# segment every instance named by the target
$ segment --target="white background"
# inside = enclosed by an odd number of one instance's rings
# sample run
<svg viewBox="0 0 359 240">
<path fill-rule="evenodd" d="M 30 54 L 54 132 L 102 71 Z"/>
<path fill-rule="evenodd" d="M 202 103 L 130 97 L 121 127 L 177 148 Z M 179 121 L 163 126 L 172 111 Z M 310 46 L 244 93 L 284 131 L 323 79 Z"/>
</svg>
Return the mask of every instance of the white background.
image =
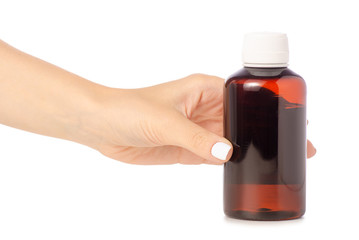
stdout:
<svg viewBox="0 0 359 240">
<path fill-rule="evenodd" d="M 137 88 L 165 82 L 198 72 L 226 77 L 241 67 L 241 47 L 243 34 L 254 31 L 278 31 L 288 33 L 291 53 L 290 68 L 304 77 L 308 88 L 308 135 L 318 150 L 317 156 L 307 161 L 307 213 L 299 220 L 276 222 L 255 222 L 227 219 L 222 209 L 222 189 L 223 167 L 202 165 L 196 166 L 143 166 L 129 165 L 109 159 L 89 148 L 69 142 L 24 132 L 0 125 L 0 239 L 249 239 L 297 239 L 327 237 L 350 239 L 358 238 L 359 199 L 358 194 L 358 114 L 359 18 L 357 1 L 260 1 L 256 0 L 238 1 L 194 1 L 27 1 L 9 0 L 0 2 L 0 38 L 13 46 L 91 80 L 109 86 L 123 88 Z"/>
</svg>

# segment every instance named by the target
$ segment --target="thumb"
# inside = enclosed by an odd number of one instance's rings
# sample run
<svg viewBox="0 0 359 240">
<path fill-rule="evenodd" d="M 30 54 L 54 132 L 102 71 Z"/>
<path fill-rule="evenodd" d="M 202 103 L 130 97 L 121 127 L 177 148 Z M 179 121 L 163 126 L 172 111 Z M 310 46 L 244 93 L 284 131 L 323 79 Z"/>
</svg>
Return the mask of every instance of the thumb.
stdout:
<svg viewBox="0 0 359 240">
<path fill-rule="evenodd" d="M 175 145 L 182 147 L 203 158 L 209 161 L 216 163 L 223 163 L 229 160 L 232 154 L 233 148 L 231 144 L 228 140 L 209 131 L 196 124 L 183 116 L 178 114 L 173 123 L 171 127 L 171 135 L 169 140 Z"/>
</svg>

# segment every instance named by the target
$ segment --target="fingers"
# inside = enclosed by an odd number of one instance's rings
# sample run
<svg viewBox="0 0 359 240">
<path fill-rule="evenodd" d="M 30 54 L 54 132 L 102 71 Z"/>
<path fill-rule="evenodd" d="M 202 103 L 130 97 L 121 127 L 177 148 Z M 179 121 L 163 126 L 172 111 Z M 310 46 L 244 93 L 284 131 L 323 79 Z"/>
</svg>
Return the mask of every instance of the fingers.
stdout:
<svg viewBox="0 0 359 240">
<path fill-rule="evenodd" d="M 307 141 L 307 158 L 309 158 L 313 157 L 316 153 L 316 149 L 313 145 L 308 139 Z M 309 120 L 307 120 L 307 125 L 309 124 Z"/>
<path fill-rule="evenodd" d="M 193 74 L 181 80 L 183 80 L 187 82 L 186 86 L 187 90 L 191 92 L 192 91 L 217 91 L 221 94 L 223 94 L 223 88 L 225 80 L 219 77 L 210 75 L 202 74 Z"/>
<path fill-rule="evenodd" d="M 312 143 L 308 140 L 307 141 L 307 158 L 311 158 L 312 157 L 316 154 L 316 150 Z"/>
<path fill-rule="evenodd" d="M 182 115 L 178 113 L 179 114 L 175 114 L 171 129 L 166 129 L 170 135 L 169 140 L 170 144 L 182 147 L 188 150 L 202 158 L 215 164 L 219 164 L 228 161 L 232 153 L 232 146 L 230 142 L 226 139 L 215 134 L 199 126 L 186 118 Z"/>
</svg>

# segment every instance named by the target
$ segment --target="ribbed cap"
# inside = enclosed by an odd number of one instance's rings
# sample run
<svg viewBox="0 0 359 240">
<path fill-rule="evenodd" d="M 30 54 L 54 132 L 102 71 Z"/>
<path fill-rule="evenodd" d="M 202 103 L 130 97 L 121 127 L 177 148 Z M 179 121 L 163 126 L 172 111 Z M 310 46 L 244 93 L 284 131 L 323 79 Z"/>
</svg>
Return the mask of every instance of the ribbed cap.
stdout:
<svg viewBox="0 0 359 240">
<path fill-rule="evenodd" d="M 289 56 L 288 43 L 288 39 L 286 34 L 282 33 L 260 32 L 255 33 L 250 33 L 245 35 L 243 45 L 242 55 L 243 65 L 246 67 L 261 67 L 265 68 L 278 67 L 284 67 L 288 66 Z"/>
</svg>

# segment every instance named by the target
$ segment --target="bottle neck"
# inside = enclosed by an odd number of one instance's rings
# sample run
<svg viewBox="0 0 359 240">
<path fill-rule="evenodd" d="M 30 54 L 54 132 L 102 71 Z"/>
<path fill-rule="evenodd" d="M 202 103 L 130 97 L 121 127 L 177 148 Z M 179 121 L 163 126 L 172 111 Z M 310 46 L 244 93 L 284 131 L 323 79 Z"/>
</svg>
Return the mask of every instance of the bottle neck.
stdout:
<svg viewBox="0 0 359 240">
<path fill-rule="evenodd" d="M 287 67 L 288 65 L 288 63 L 248 63 L 244 62 L 243 65 L 244 67 L 248 67 L 263 68 L 276 68 Z"/>
<path fill-rule="evenodd" d="M 289 69 L 285 66 L 286 67 L 250 67 L 244 66 L 244 67 L 251 75 L 261 77 L 272 77 L 280 75 L 284 70 Z"/>
</svg>

